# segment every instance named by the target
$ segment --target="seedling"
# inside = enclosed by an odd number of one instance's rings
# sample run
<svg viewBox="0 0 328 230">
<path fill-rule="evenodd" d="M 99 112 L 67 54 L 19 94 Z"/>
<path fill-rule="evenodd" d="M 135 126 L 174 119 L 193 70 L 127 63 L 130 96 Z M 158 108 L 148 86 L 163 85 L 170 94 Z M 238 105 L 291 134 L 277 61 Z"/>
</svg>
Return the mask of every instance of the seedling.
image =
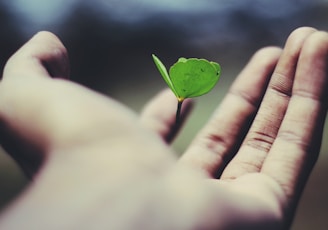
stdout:
<svg viewBox="0 0 328 230">
<path fill-rule="evenodd" d="M 179 123 L 180 114 L 183 101 L 187 98 L 197 97 L 205 94 L 209 92 L 215 85 L 219 79 L 221 70 L 220 66 L 217 62 L 208 61 L 204 59 L 192 58 L 179 58 L 177 62 L 171 66 L 168 73 L 166 68 L 159 58 L 153 54 L 152 56 L 155 63 L 164 80 L 177 98 L 178 102 L 176 116 L 176 125 L 180 124 Z"/>
</svg>

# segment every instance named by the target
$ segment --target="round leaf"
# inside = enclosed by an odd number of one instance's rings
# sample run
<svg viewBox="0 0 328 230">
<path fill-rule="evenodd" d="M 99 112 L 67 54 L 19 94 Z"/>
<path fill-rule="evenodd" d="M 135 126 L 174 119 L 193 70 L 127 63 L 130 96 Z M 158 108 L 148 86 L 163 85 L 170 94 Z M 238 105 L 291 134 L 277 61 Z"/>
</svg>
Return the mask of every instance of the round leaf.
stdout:
<svg viewBox="0 0 328 230">
<path fill-rule="evenodd" d="M 220 65 L 214 62 L 210 62 L 204 59 L 190 58 L 191 59 L 181 58 L 169 69 L 169 76 L 172 83 L 176 92 L 178 98 L 182 99 L 187 98 L 200 96 L 209 92 L 215 85 L 219 79 L 220 73 Z"/>
</svg>

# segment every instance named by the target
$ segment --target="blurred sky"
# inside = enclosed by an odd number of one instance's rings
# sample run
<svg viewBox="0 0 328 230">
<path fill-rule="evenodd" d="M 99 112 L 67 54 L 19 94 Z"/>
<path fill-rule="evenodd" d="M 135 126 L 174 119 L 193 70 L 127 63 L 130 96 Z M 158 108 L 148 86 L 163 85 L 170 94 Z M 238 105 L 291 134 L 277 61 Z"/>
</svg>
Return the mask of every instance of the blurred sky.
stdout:
<svg viewBox="0 0 328 230">
<path fill-rule="evenodd" d="M 282 46 L 290 32 L 300 26 L 312 26 L 322 30 L 328 30 L 328 0 L 0 0 L 0 71 L 7 60 L 27 39 L 40 30 L 48 30 L 57 34 L 67 48 L 70 56 L 72 80 L 109 95 L 123 102 L 133 109 L 140 110 L 143 104 L 165 85 L 151 59 L 151 54 L 154 53 L 161 58 L 165 65 L 169 65 L 176 61 L 178 57 L 202 57 L 219 62 L 222 67 L 222 76 L 218 85 L 214 92 L 199 99 L 194 113 L 177 143 L 176 148 L 182 150 L 207 119 L 225 93 L 236 75 L 255 51 L 262 47 L 271 45 Z M 326 229 L 328 208 L 328 187 L 326 179 L 328 171 L 328 143 L 324 141 L 322 155 L 313 175 L 297 218 L 295 229 Z M 21 190 L 25 182 L 15 165 L 5 154 L 0 154 L 0 207 L 4 205 Z"/>
<path fill-rule="evenodd" d="M 8 0 L 4 2 L 9 8 L 17 13 L 17 15 L 28 19 L 30 23 L 43 25 L 48 24 L 53 24 L 65 18 L 72 10 L 76 5 L 82 2 L 90 7 L 109 15 L 113 15 L 120 20 L 129 21 L 136 21 L 147 17 L 151 14 L 175 12 L 182 13 L 194 14 L 215 12 L 219 14 L 224 12 L 228 12 L 235 9 L 248 8 L 250 12 L 258 14 L 267 17 L 283 17 L 289 14 L 313 5 L 321 4 L 326 1 L 314 0 L 310 1 L 306 0 L 294 0 L 290 1 L 278 0 L 274 1 L 264 0 L 245 0 L 241 1 L 235 0 L 178 0 L 95 0 L 91 1 L 83 0 L 58 0 L 54 1 L 50 0 Z"/>
<path fill-rule="evenodd" d="M 257 19 L 259 24 L 267 21 L 271 21 L 272 26 L 285 18 L 288 25 L 302 18 L 310 21 L 315 20 L 318 15 L 312 15 L 310 19 L 308 14 L 317 8 L 328 2 L 325 0 L 293 0 L 289 1 L 281 0 L 277 0 L 273 1 L 269 0 L 199 0 L 95 0 L 91 1 L 85 0 L 3 0 L 5 5 L 12 14 L 12 19 L 16 21 L 16 26 L 22 31 L 28 34 L 34 31 L 44 28 L 51 28 L 57 30 L 65 23 L 76 8 L 82 5 L 99 16 L 104 20 L 116 20 L 125 23 L 141 23 L 148 19 L 160 15 L 168 20 L 173 21 L 181 26 L 204 36 L 211 35 L 214 31 L 219 34 L 222 32 L 230 34 L 229 32 L 235 32 L 226 29 L 233 27 L 230 21 L 235 14 L 239 12 Z M 282 24 L 273 26 L 272 30 L 279 35 L 281 30 L 284 31 L 286 24 Z M 191 21 L 191 16 L 196 18 Z"/>
<path fill-rule="evenodd" d="M 59 27 L 73 13 L 75 8 L 80 5 L 86 6 L 90 11 L 94 11 L 104 19 L 112 19 L 127 23 L 138 23 L 142 22 L 157 15 L 161 15 L 192 29 L 208 29 L 207 33 L 213 28 L 232 26 L 226 20 L 237 11 L 242 11 L 246 14 L 257 18 L 260 20 L 289 19 L 299 13 L 310 12 L 312 8 L 326 4 L 327 0 L 293 0 L 289 1 L 281 0 L 277 0 L 273 1 L 269 0 L 194 0 L 93 0 L 91 1 L 85 0 L 4 0 L 4 4 L 11 12 L 17 21 L 17 26 L 28 33 L 29 31 L 38 30 L 48 26 Z M 196 24 L 188 20 L 192 16 L 197 17 L 198 21 Z M 282 28 L 287 25 L 281 25 Z"/>
<path fill-rule="evenodd" d="M 110 75 L 109 79 L 114 87 L 119 83 L 121 76 L 125 76 L 133 86 L 136 83 L 127 68 L 123 68 L 128 62 L 135 75 L 141 75 L 147 77 L 147 72 L 150 66 L 149 59 L 152 52 L 163 58 L 165 62 L 171 64 L 180 56 L 201 56 L 217 59 L 225 64 L 227 69 L 230 65 L 237 66 L 238 62 L 243 62 L 259 48 L 269 45 L 282 45 L 289 33 L 294 29 L 300 26 L 315 26 L 320 29 L 328 29 L 327 22 L 328 1 L 322 0 L 219 0 L 74 0 L 0 0 L 0 25 L 3 56 L 0 60 L 0 68 L 4 65 L 6 59 L 24 42 L 39 30 L 49 30 L 57 34 L 62 40 L 70 52 L 74 80 L 93 88 L 103 91 L 101 87 L 108 88 L 109 84 L 104 81 L 104 75 Z M 109 62 L 115 64 L 108 68 Z"/>
</svg>

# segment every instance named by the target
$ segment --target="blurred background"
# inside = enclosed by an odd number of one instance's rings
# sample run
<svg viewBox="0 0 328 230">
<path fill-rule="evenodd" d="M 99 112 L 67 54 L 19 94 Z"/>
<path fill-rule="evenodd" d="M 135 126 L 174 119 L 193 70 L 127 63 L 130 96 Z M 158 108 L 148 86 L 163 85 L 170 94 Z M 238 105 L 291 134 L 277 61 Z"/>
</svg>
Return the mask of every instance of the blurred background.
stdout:
<svg viewBox="0 0 328 230">
<path fill-rule="evenodd" d="M 0 66 L 1 72 L 7 59 L 24 43 L 39 30 L 47 30 L 56 34 L 66 46 L 70 54 L 72 80 L 117 99 L 137 112 L 141 110 L 143 105 L 160 90 L 166 86 L 154 65 L 150 54 L 155 53 L 168 67 L 180 57 L 201 57 L 219 62 L 222 67 L 222 75 L 219 83 L 211 93 L 196 99 L 196 106 L 184 129 L 173 145 L 177 154 L 181 154 L 197 132 L 202 126 L 222 99 L 231 83 L 253 53 L 261 47 L 272 45 L 282 46 L 291 31 L 300 26 L 312 26 L 322 30 L 328 30 L 328 0 L 242 0 L 91 0 L 0 0 Z M 328 125 L 326 125 L 321 154 L 310 178 L 300 204 L 293 226 L 294 230 L 311 229 L 322 230 L 328 227 L 328 183 L 327 179 L 328 173 Z M 0 211 L 29 184 L 16 165 L 5 152 L 0 151 Z"/>
</svg>

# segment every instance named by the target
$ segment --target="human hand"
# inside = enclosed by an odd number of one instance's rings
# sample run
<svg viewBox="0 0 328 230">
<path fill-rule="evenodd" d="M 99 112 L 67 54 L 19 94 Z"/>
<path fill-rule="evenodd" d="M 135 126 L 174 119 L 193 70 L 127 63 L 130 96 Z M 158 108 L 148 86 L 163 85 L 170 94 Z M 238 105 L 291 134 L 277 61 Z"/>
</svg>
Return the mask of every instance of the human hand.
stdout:
<svg viewBox="0 0 328 230">
<path fill-rule="evenodd" d="M 7 150 L 33 178 L 31 185 L 3 214 L 0 223 L 1 229 L 221 229 L 275 229 L 289 227 L 302 189 L 318 155 L 326 110 L 328 39 L 328 34 L 309 28 L 302 28 L 295 31 L 289 38 L 283 51 L 277 48 L 266 48 L 256 54 L 237 79 L 221 105 L 181 158 L 177 159 L 165 142 L 171 139 L 175 116 L 175 97 L 166 91 L 162 93 L 146 106 L 140 118 L 117 102 L 64 79 L 69 75 L 66 51 L 58 39 L 48 33 L 40 33 L 31 40 L 8 61 L 0 85 L 1 142 Z"/>
</svg>

